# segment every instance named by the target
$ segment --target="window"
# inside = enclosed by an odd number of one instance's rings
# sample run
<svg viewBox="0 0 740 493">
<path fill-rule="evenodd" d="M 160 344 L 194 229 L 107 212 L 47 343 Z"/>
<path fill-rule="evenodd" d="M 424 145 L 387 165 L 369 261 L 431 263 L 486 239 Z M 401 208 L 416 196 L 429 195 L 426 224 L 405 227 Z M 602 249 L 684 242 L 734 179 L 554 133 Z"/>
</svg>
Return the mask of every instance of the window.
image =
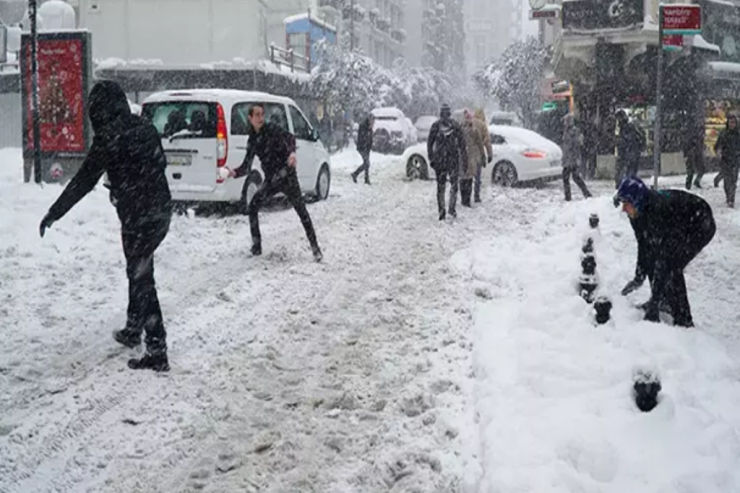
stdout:
<svg viewBox="0 0 740 493">
<path fill-rule="evenodd" d="M 307 140 L 313 140 L 312 134 L 313 134 L 312 130 L 309 124 L 298 109 L 294 106 L 290 106 L 290 110 L 291 116 L 293 123 L 294 128 L 294 132 L 296 139 Z"/>
<path fill-rule="evenodd" d="M 232 110 L 231 123 L 231 135 L 247 135 L 250 128 L 248 116 L 250 107 L 255 103 L 239 103 L 234 106 Z M 281 128 L 287 132 L 289 131 L 284 105 L 277 103 L 264 103 L 265 113 L 265 122 L 276 124 Z"/>
<path fill-rule="evenodd" d="M 217 117 L 216 104 L 212 103 L 189 101 L 173 101 L 167 102 L 145 104 L 142 111 L 142 116 L 151 122 L 162 137 L 168 137 L 185 130 L 191 131 L 192 135 L 185 135 L 188 133 L 183 131 L 183 138 L 216 138 Z"/>
</svg>

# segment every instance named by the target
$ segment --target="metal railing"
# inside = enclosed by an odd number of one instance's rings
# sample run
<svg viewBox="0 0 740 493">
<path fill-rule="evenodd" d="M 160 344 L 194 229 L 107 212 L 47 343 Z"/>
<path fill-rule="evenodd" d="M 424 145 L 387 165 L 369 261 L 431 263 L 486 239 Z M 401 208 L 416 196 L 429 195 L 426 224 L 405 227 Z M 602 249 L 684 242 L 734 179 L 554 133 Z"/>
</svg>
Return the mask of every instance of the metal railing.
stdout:
<svg viewBox="0 0 740 493">
<path fill-rule="evenodd" d="M 311 62 L 310 58 L 303 55 L 296 54 L 293 49 L 286 49 L 277 46 L 273 43 L 270 47 L 270 58 L 271 62 L 279 66 L 285 66 L 290 68 L 292 72 L 298 71 L 310 73 L 311 69 Z"/>
</svg>

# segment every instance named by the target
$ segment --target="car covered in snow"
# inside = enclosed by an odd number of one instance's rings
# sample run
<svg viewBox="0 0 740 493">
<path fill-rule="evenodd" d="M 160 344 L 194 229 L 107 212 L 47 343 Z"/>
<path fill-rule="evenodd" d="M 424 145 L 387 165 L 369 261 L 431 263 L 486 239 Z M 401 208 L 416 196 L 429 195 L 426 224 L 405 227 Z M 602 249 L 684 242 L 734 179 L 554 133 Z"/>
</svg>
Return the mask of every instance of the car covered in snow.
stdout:
<svg viewBox="0 0 740 493">
<path fill-rule="evenodd" d="M 555 180 L 562 175 L 562 150 L 557 144 L 530 130 L 508 126 L 490 125 L 489 129 L 493 151 L 493 160 L 483 172 L 490 173 L 491 183 L 506 187 L 510 187 L 530 182 L 538 182 Z M 426 142 L 409 147 L 403 155 L 402 160 L 406 167 L 407 178 L 431 179 L 433 174 L 429 162 Z"/>
<path fill-rule="evenodd" d="M 414 125 L 417 130 L 417 140 L 420 142 L 426 142 L 428 138 L 429 132 L 433 123 L 438 120 L 438 116 L 426 115 L 418 117 Z"/>
<path fill-rule="evenodd" d="M 375 119 L 373 137 L 373 150 L 377 152 L 384 153 L 394 152 L 400 154 L 409 146 L 417 142 L 417 131 L 413 124 L 400 109 L 389 107 L 387 108 L 377 108 L 371 111 Z"/>
<path fill-rule="evenodd" d="M 142 116 L 152 122 L 160 134 L 168 163 L 166 173 L 173 199 L 177 203 L 225 202 L 237 204 L 243 212 L 263 181 L 263 175 L 258 157 L 254 161 L 250 173 L 243 178 L 228 179 L 228 170 L 241 166 L 246 154 L 249 125 L 248 111 L 255 102 L 265 106 L 265 120 L 279 126 L 296 137 L 297 173 L 302 192 L 321 200 L 329 196 L 331 173 L 329 153 L 319 139 L 319 135 L 292 99 L 259 92 L 211 89 L 160 91 L 148 97 L 142 104 Z"/>
</svg>

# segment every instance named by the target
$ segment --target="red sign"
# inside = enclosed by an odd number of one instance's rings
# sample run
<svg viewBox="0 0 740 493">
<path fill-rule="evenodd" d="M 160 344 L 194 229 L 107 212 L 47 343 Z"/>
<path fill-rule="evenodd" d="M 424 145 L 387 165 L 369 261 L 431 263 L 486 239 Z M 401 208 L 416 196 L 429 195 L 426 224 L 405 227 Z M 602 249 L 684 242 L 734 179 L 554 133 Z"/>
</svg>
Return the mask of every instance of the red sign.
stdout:
<svg viewBox="0 0 740 493">
<path fill-rule="evenodd" d="M 45 39 L 39 38 L 38 43 L 38 67 L 40 134 L 40 145 L 42 153 L 82 153 L 86 152 L 85 131 L 85 82 L 83 39 Z M 26 58 L 24 79 L 26 100 L 24 102 L 27 112 L 26 125 L 27 141 L 26 150 L 33 150 L 33 130 L 31 87 L 32 80 L 31 67 L 31 45 L 27 42 L 24 46 L 24 54 Z"/>
<path fill-rule="evenodd" d="M 678 35 L 673 34 L 669 35 L 664 35 L 662 44 L 664 50 L 669 51 L 680 50 L 683 46 L 683 35 L 679 34 Z"/>
<path fill-rule="evenodd" d="M 662 7 L 662 14 L 663 32 L 666 34 L 697 34 L 701 33 L 701 18 L 702 16 L 701 7 L 697 5 L 666 5 Z"/>
</svg>

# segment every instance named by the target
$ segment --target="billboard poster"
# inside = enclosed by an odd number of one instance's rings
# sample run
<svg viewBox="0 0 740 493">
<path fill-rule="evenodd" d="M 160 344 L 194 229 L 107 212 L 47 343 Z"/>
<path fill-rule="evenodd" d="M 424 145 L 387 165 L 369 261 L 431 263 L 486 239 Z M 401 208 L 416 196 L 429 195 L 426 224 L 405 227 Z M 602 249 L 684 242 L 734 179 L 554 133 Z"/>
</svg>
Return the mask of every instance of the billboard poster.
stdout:
<svg viewBox="0 0 740 493">
<path fill-rule="evenodd" d="M 90 65 L 87 37 L 89 33 L 44 33 L 39 35 L 38 44 L 40 147 L 43 155 L 64 156 L 82 155 L 88 150 L 89 132 L 86 116 L 86 101 L 90 76 L 88 72 Z M 33 153 L 33 142 L 31 50 L 30 36 L 24 36 L 22 44 L 22 70 L 24 145 L 24 154 Z"/>
</svg>

